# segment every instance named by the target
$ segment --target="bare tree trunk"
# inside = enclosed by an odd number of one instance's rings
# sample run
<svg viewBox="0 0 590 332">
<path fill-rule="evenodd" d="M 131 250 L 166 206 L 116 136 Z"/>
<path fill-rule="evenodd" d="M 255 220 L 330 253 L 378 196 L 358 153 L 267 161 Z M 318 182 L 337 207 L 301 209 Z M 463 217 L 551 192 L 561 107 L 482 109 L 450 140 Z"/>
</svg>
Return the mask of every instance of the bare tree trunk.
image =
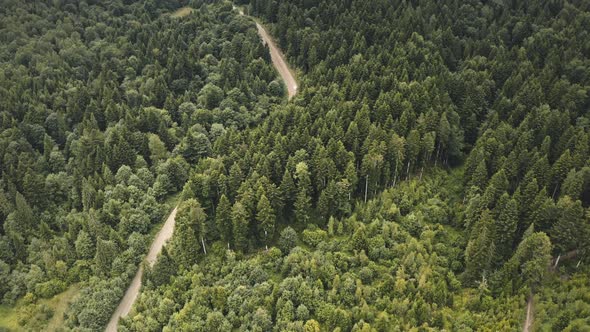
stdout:
<svg viewBox="0 0 590 332">
<path fill-rule="evenodd" d="M 422 165 L 419 179 L 421 182 L 422 178 L 424 169 L 424 165 L 423 167 Z"/>
<path fill-rule="evenodd" d="M 557 266 L 561 257 L 561 254 L 559 254 L 556 260 L 553 268 L 555 269 Z"/>
<path fill-rule="evenodd" d="M 436 167 L 437 166 L 437 162 L 439 157 L 440 147 L 440 140 L 437 146 L 437 150 L 435 160 L 434 166 Z"/>
<path fill-rule="evenodd" d="M 409 160 L 408 159 L 407 168 L 407 180 L 410 180 L 410 164 L 411 164 Z"/>
<path fill-rule="evenodd" d="M 367 200 L 368 184 L 368 173 L 366 176 L 365 187 L 365 192 L 364 201 L 366 204 Z"/>
<path fill-rule="evenodd" d="M 204 253 L 206 255 L 207 253 L 203 237 L 201 237 L 201 240 Z"/>
</svg>

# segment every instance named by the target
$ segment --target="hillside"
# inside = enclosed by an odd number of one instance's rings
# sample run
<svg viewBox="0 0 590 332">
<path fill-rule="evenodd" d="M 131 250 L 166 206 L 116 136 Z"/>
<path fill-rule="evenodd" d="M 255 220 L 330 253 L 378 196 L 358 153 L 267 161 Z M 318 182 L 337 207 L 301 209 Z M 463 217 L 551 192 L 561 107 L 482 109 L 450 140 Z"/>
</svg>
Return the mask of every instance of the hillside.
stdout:
<svg viewBox="0 0 590 332">
<path fill-rule="evenodd" d="M 143 272 L 140 290 L 128 316 L 119 322 L 120 331 L 456 331 L 585 330 L 590 324 L 589 278 L 590 216 L 590 1 L 491 1 L 290 0 L 188 1 L 65 0 L 48 3 L 8 1 L 0 8 L 0 295 L 9 325 L 37 331 L 60 322 L 64 330 L 103 331 L 139 268 Z M 152 266 L 142 263 L 166 214 L 178 205 L 172 236 Z M 76 294 L 67 309 L 53 312 L 47 300 L 65 291 Z"/>
</svg>

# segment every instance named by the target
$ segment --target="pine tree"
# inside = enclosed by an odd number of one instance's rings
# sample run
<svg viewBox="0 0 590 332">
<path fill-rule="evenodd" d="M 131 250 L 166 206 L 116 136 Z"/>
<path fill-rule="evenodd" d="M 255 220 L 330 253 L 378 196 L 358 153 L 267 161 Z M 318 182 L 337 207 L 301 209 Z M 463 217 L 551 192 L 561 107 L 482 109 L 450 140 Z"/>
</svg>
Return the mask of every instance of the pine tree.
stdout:
<svg viewBox="0 0 590 332">
<path fill-rule="evenodd" d="M 196 199 L 190 199 L 180 204 L 176 217 L 176 223 L 174 231 L 171 253 L 176 260 L 186 268 L 190 268 L 196 261 L 200 246 L 205 252 L 204 241 L 205 232 L 204 225 L 206 222 L 206 214 Z"/>
<path fill-rule="evenodd" d="M 248 237 L 249 221 L 250 217 L 248 212 L 242 203 L 238 201 L 233 205 L 232 212 L 232 217 L 233 235 L 234 245 L 237 250 L 245 251 L 248 246 Z"/>
<path fill-rule="evenodd" d="M 109 274 L 111 270 L 113 260 L 117 255 L 117 248 L 116 244 L 112 241 L 108 240 L 98 239 L 96 247 L 96 251 L 94 260 L 95 264 L 95 269 L 96 273 L 105 276 Z"/>
<path fill-rule="evenodd" d="M 488 180 L 488 173 L 486 165 L 485 160 L 481 159 L 474 171 L 471 178 L 470 185 L 470 186 L 475 187 L 479 189 L 479 192 L 483 192 Z"/>
<path fill-rule="evenodd" d="M 296 187 L 290 172 L 286 169 L 283 175 L 281 183 L 279 187 L 280 194 L 285 204 L 285 211 L 284 216 L 286 217 L 287 212 L 292 210 L 295 196 L 297 191 Z"/>
<path fill-rule="evenodd" d="M 581 249 L 587 245 L 590 234 L 590 226 L 586 221 L 584 215 L 584 209 L 580 201 L 574 201 L 568 196 L 564 196 L 558 201 L 557 206 L 559 213 L 558 219 L 551 230 L 550 235 L 555 245 L 561 253 L 576 249 Z"/>
<path fill-rule="evenodd" d="M 231 167 L 230 169 L 228 182 L 230 193 L 231 196 L 234 197 L 238 190 L 243 180 L 244 176 L 240 167 L 238 163 L 234 163 Z"/>
<path fill-rule="evenodd" d="M 551 170 L 547 156 L 545 155 L 537 160 L 533 166 L 532 169 L 534 176 L 537 180 L 540 187 L 545 187 L 550 185 L 549 181 L 551 173 Z"/>
<path fill-rule="evenodd" d="M 537 229 L 545 231 L 549 229 L 557 217 L 555 214 L 554 203 L 552 199 L 547 196 L 547 192 L 544 187 L 537 195 L 531 204 L 529 208 L 530 212 L 526 220 L 524 220 L 526 226 L 534 224 L 537 228 Z"/>
<path fill-rule="evenodd" d="M 551 171 L 552 187 L 553 191 L 552 195 L 555 199 L 555 196 L 558 191 L 560 185 L 567 175 L 573 164 L 569 149 L 562 154 L 558 160 L 554 163 Z"/>
<path fill-rule="evenodd" d="M 311 199 L 304 189 L 297 193 L 295 204 L 295 213 L 296 221 L 301 225 L 306 225 L 310 217 L 311 203 Z"/>
<path fill-rule="evenodd" d="M 215 219 L 218 232 L 222 240 L 227 243 L 229 248 L 229 243 L 231 242 L 232 232 L 232 207 L 230 202 L 228 198 L 224 195 L 222 195 L 218 204 L 216 211 L 216 219 Z"/>
<path fill-rule="evenodd" d="M 27 202 L 23 195 L 16 191 L 15 198 L 15 216 L 18 229 L 20 235 L 27 239 L 34 232 L 35 228 L 35 218 L 32 209 Z"/>
<path fill-rule="evenodd" d="M 516 196 L 519 208 L 519 220 L 525 220 L 531 212 L 530 209 L 531 205 L 539 191 L 537 180 L 533 178 L 527 181 L 527 176 L 521 184 Z"/>
<path fill-rule="evenodd" d="M 275 213 L 267 197 L 263 194 L 260 199 L 257 205 L 257 212 L 256 219 L 263 234 L 266 243 L 268 237 L 272 238 L 274 234 L 275 220 Z"/>
<path fill-rule="evenodd" d="M 562 186 L 561 195 L 565 196 L 566 195 L 571 197 L 574 199 L 579 199 L 584 189 L 584 182 L 583 171 L 579 171 L 577 172 L 573 169 L 571 169 L 568 174 L 564 181 Z"/>
<path fill-rule="evenodd" d="M 480 219 L 474 228 L 471 233 L 471 239 L 468 244 L 465 253 L 466 268 L 465 273 L 468 281 L 475 281 L 490 271 L 491 264 L 495 250 L 494 242 L 493 225 L 494 224 L 489 210 L 484 210 L 481 215 Z"/>
<path fill-rule="evenodd" d="M 168 283 L 171 276 L 176 275 L 177 267 L 174 261 L 170 256 L 166 247 L 163 247 L 162 250 L 153 266 L 147 274 L 147 278 L 152 282 L 155 287 L 159 287 L 160 286 Z"/>
<path fill-rule="evenodd" d="M 311 199 L 310 195 L 311 189 L 311 183 L 307 166 L 307 163 L 301 162 L 296 165 L 297 189 L 298 190 L 295 202 L 295 211 L 296 221 L 301 225 L 306 225 L 310 217 L 311 203 Z"/>
<path fill-rule="evenodd" d="M 496 245 L 496 262 L 502 262 L 512 254 L 518 220 L 518 208 L 516 200 L 510 198 L 503 207 L 499 214 L 495 225 L 496 229 L 495 231 L 496 237 L 495 243 Z M 510 197 L 506 193 L 502 196 Z"/>
<path fill-rule="evenodd" d="M 484 193 L 483 197 L 484 203 L 488 208 L 493 209 L 496 204 L 496 202 L 504 192 L 508 191 L 508 181 L 505 174 L 504 170 L 501 170 L 494 174 L 491 179 Z"/>
<path fill-rule="evenodd" d="M 75 242 L 75 248 L 77 255 L 80 259 L 88 259 L 92 258 L 93 254 L 95 251 L 94 244 L 88 233 L 83 230 L 81 230 L 78 234 L 77 238 Z"/>
</svg>

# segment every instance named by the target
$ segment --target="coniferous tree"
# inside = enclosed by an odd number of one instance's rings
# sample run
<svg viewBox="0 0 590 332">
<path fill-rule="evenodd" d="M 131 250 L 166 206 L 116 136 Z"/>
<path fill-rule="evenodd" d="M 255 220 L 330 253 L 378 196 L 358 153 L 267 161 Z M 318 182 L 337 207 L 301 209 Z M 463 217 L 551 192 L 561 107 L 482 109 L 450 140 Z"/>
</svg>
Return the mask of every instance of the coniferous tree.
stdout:
<svg viewBox="0 0 590 332">
<path fill-rule="evenodd" d="M 565 196 L 557 202 L 557 207 L 559 215 L 557 220 L 550 231 L 551 237 L 554 239 L 555 245 L 561 253 L 565 253 L 571 250 L 588 248 L 590 232 L 590 226 L 585 219 L 584 210 L 580 201 L 574 201 L 569 196 Z"/>
<path fill-rule="evenodd" d="M 296 167 L 297 189 L 297 194 L 296 199 L 294 204 L 296 220 L 301 225 L 306 225 L 310 217 L 310 211 L 312 207 L 310 194 L 311 192 L 311 182 L 308 169 L 307 164 L 303 162 L 299 162 Z"/>
<path fill-rule="evenodd" d="M 257 205 L 257 212 L 256 219 L 264 237 L 266 244 L 270 236 L 271 240 L 274 234 L 275 220 L 275 213 L 267 197 L 263 194 L 260 199 Z"/>
<path fill-rule="evenodd" d="M 230 202 L 228 198 L 223 194 L 220 199 L 216 211 L 216 216 L 215 220 L 218 232 L 222 240 L 227 243 L 229 248 L 229 243 L 231 242 L 232 232 L 232 207 Z"/>
<path fill-rule="evenodd" d="M 283 175 L 279 188 L 280 194 L 281 192 L 281 197 L 284 201 L 285 205 L 285 212 L 283 216 L 286 217 L 287 211 L 292 211 L 294 201 L 293 198 L 296 195 L 297 189 L 294 182 L 290 172 L 286 169 Z"/>
<path fill-rule="evenodd" d="M 204 241 L 204 225 L 206 222 L 206 215 L 199 202 L 194 199 L 190 199 L 180 204 L 176 217 L 176 223 L 173 236 L 173 240 L 171 244 L 171 253 L 176 260 L 186 268 L 190 268 L 196 261 L 200 246 L 205 252 Z"/>
<path fill-rule="evenodd" d="M 496 238 L 495 243 L 496 255 L 495 260 L 501 262 L 508 258 L 512 253 L 518 221 L 518 207 L 515 199 L 509 199 L 503 207 L 498 216 L 495 226 L 496 230 L 495 229 Z M 506 192 L 503 196 L 509 197 Z"/>
<path fill-rule="evenodd" d="M 467 245 L 465 252 L 465 257 L 466 267 L 465 272 L 467 280 L 474 281 L 489 273 L 495 249 L 493 228 L 494 222 L 491 217 L 490 211 L 486 209 L 483 211 L 477 224 L 472 231 L 471 239 Z"/>
<path fill-rule="evenodd" d="M 235 248 L 241 251 L 245 251 L 248 246 L 248 236 L 249 222 L 250 216 L 247 210 L 244 205 L 240 202 L 236 202 L 233 206 L 232 211 L 232 227 L 233 231 L 232 234 Z"/>
</svg>

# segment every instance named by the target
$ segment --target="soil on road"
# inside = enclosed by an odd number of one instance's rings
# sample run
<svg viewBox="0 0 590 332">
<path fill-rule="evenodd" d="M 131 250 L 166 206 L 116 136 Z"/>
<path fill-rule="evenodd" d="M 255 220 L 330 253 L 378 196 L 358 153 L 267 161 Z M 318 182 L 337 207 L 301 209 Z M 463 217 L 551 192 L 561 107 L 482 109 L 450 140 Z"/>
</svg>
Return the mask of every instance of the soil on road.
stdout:
<svg viewBox="0 0 590 332">
<path fill-rule="evenodd" d="M 276 45 L 270 36 L 267 32 L 262 25 L 256 22 L 256 26 L 259 34 L 264 44 L 268 45 L 271 57 L 273 64 L 279 73 L 285 84 L 287 88 L 288 92 L 288 98 L 291 99 L 297 92 L 298 87 L 297 82 L 294 77 L 291 70 L 285 60 L 285 58 L 280 49 L 278 49 Z M 240 9 L 234 7 L 234 9 L 238 9 L 240 15 L 244 15 L 244 12 Z"/>
<path fill-rule="evenodd" d="M 257 29 L 263 43 L 268 45 L 273 64 L 284 81 L 288 91 L 288 98 L 290 99 L 297 93 L 298 85 L 282 53 L 276 46 L 274 42 L 262 25 L 256 22 Z M 113 314 L 106 329 L 107 332 L 116 332 L 119 318 L 127 316 L 131 309 L 140 291 L 144 267 L 140 266 L 137 272 L 115 312 Z M 145 259 L 151 268 L 152 267 L 166 242 L 171 238 L 173 233 L 177 208 L 175 208 L 171 213 L 162 228 L 156 236 Z M 238 8 L 240 15 L 244 15 L 242 10 Z"/>
<path fill-rule="evenodd" d="M 127 316 L 140 291 L 143 272 L 143 266 L 140 265 L 138 270 L 119 305 L 113 314 L 106 329 L 107 332 L 116 332 L 119 318 Z M 166 221 L 156 236 L 145 259 L 151 268 L 156 261 L 158 255 L 166 243 L 172 236 L 175 223 L 175 218 L 177 211 L 175 207 L 168 217 Z"/>
<path fill-rule="evenodd" d="M 533 297 L 531 293 L 527 301 L 527 311 L 526 318 L 523 329 L 523 332 L 529 332 L 530 327 L 531 327 L 533 320 Z"/>
</svg>

